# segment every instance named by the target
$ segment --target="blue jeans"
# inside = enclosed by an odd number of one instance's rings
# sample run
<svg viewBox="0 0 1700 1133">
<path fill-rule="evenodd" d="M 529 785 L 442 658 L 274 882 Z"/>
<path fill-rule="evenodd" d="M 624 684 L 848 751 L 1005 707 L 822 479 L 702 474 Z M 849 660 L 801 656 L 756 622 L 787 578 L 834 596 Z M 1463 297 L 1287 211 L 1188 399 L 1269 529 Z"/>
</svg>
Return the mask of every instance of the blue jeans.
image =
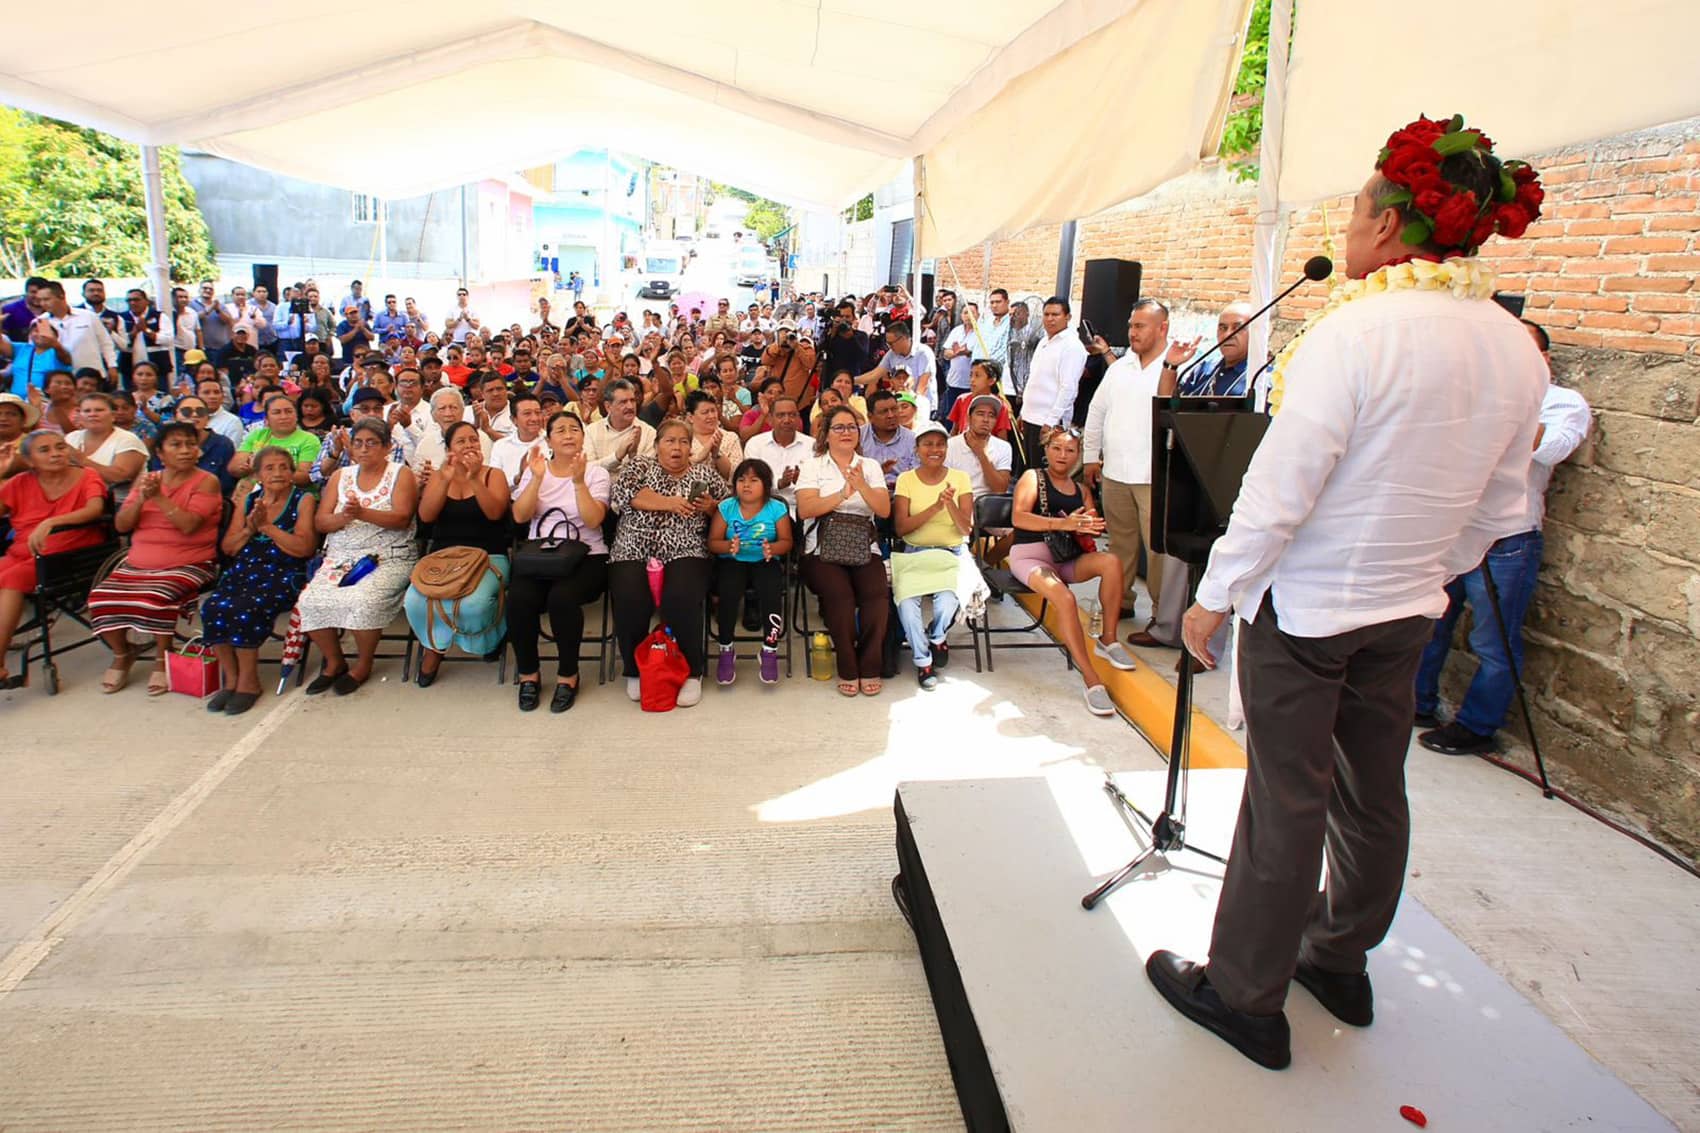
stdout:
<svg viewBox="0 0 1700 1133">
<path fill-rule="evenodd" d="M 932 665 L 931 643 L 943 641 L 959 609 L 958 597 L 954 591 L 946 590 L 932 593 L 933 616 L 930 627 L 924 624 L 922 610 L 923 596 L 910 597 L 897 605 L 897 613 L 910 647 L 915 665 L 919 670 Z"/>
<path fill-rule="evenodd" d="M 1512 656 L 1507 657 L 1481 566 L 1448 584 L 1450 603 L 1423 654 L 1416 680 L 1416 712 L 1433 713 L 1438 705 L 1438 686 L 1454 630 L 1466 601 L 1474 610 L 1469 642 L 1479 664 L 1455 719 L 1459 725 L 1478 735 L 1493 735 L 1503 724 L 1516 691 L 1515 681 L 1522 667 L 1522 624 L 1535 590 L 1543 548 L 1542 533 L 1537 530 L 1503 538 L 1492 545 L 1485 560 L 1496 590 Z"/>
<path fill-rule="evenodd" d="M 936 418 L 942 422 L 947 422 L 952 408 L 957 399 L 970 391 L 966 388 L 960 388 L 952 386 L 946 383 L 941 390 L 939 402 L 936 413 Z"/>
</svg>

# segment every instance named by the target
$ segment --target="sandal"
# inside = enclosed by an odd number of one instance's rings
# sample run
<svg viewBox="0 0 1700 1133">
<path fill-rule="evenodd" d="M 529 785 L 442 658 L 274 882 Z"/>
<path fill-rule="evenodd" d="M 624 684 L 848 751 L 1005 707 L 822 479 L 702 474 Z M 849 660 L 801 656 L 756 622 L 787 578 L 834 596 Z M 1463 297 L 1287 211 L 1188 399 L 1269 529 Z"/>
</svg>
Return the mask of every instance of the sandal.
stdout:
<svg viewBox="0 0 1700 1133">
<path fill-rule="evenodd" d="M 170 691 L 168 675 L 164 669 L 155 669 L 150 673 L 147 685 L 147 694 L 151 697 L 156 697 L 164 695 Z"/>
<path fill-rule="evenodd" d="M 14 675 L 4 670 L 0 670 L 0 690 L 12 690 L 25 687 L 27 683 L 27 672 L 22 674 Z"/>
<path fill-rule="evenodd" d="M 858 695 L 859 689 L 857 682 L 853 681 L 840 681 L 837 686 L 838 692 L 845 697 L 854 697 Z"/>
<path fill-rule="evenodd" d="M 127 686 L 134 658 L 127 654 L 122 657 L 114 656 L 113 663 L 103 676 L 101 686 L 103 693 L 110 694 L 118 692 Z"/>
<path fill-rule="evenodd" d="M 882 680 L 862 680 L 860 690 L 863 695 L 870 696 L 875 696 L 879 695 L 883 687 Z"/>
</svg>

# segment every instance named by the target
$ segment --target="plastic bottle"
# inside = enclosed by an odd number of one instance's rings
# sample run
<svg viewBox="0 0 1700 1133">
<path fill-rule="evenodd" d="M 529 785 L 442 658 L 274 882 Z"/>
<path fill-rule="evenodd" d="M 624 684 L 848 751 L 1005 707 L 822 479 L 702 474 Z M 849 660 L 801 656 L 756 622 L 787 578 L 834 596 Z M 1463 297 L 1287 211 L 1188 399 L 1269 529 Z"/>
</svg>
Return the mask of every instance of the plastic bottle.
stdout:
<svg viewBox="0 0 1700 1133">
<path fill-rule="evenodd" d="M 1101 637 L 1103 630 L 1103 612 L 1099 603 L 1094 600 L 1088 600 L 1085 604 L 1088 617 L 1088 637 L 1095 639 Z"/>
<path fill-rule="evenodd" d="M 830 635 L 824 632 L 815 632 L 812 637 L 810 647 L 810 666 L 813 679 L 820 681 L 832 680 L 835 672 L 833 651 Z"/>
</svg>

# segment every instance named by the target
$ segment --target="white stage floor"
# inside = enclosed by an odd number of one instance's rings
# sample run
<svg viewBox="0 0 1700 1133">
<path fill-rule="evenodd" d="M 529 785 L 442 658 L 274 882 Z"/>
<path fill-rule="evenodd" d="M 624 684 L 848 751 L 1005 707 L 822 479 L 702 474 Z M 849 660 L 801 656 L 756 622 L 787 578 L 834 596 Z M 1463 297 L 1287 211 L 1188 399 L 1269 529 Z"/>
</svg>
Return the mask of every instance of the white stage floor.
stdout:
<svg viewBox="0 0 1700 1133">
<path fill-rule="evenodd" d="M 1174 1012 L 1147 983 L 1142 962 L 1159 947 L 1200 959 L 1206 952 L 1221 866 L 1183 853 L 1173 868 L 1135 877 L 1092 913 L 1081 909 L 1079 897 L 1143 847 L 1101 790 L 1102 776 L 1083 768 L 1063 768 L 1043 778 L 902 784 L 898 794 L 1011 1128 L 1036 1131 L 1169 1130 L 1352 1131 L 1414 1129 L 1398 1115 L 1403 1104 L 1422 1109 L 1434 1131 L 1665 1130 L 1673 1126 L 1594 1060 L 1412 899 L 1405 898 L 1388 940 L 1370 957 L 1377 1019 L 1369 1029 L 1345 1028 L 1296 985 L 1285 1007 L 1292 1027 L 1293 1067 L 1280 1073 L 1263 1070 Z M 1192 775 L 1189 840 L 1221 854 L 1228 848 L 1243 772 L 1199 771 Z M 1161 807 L 1162 771 L 1118 774 L 1127 797 L 1153 817 Z"/>
</svg>

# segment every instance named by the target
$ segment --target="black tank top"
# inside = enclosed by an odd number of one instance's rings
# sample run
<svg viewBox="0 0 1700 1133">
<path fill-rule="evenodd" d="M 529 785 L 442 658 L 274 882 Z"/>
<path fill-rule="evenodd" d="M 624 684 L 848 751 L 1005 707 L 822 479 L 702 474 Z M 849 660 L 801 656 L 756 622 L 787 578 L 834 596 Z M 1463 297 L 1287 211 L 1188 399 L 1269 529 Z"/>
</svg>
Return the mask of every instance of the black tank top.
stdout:
<svg viewBox="0 0 1700 1133">
<path fill-rule="evenodd" d="M 1083 498 L 1078 486 L 1070 480 L 1072 492 L 1066 493 L 1058 489 L 1046 470 L 1037 470 L 1040 491 L 1037 493 L 1033 510 L 1036 515 L 1056 517 L 1065 516 L 1083 507 Z M 1018 544 L 1043 543 L 1046 533 L 1042 531 L 1032 531 L 1016 528 L 1014 542 Z"/>
<path fill-rule="evenodd" d="M 433 526 L 431 544 L 433 550 L 459 546 L 477 547 L 492 555 L 508 555 L 512 524 L 507 514 L 495 520 L 488 519 L 474 495 L 463 499 L 447 498 Z"/>
</svg>

